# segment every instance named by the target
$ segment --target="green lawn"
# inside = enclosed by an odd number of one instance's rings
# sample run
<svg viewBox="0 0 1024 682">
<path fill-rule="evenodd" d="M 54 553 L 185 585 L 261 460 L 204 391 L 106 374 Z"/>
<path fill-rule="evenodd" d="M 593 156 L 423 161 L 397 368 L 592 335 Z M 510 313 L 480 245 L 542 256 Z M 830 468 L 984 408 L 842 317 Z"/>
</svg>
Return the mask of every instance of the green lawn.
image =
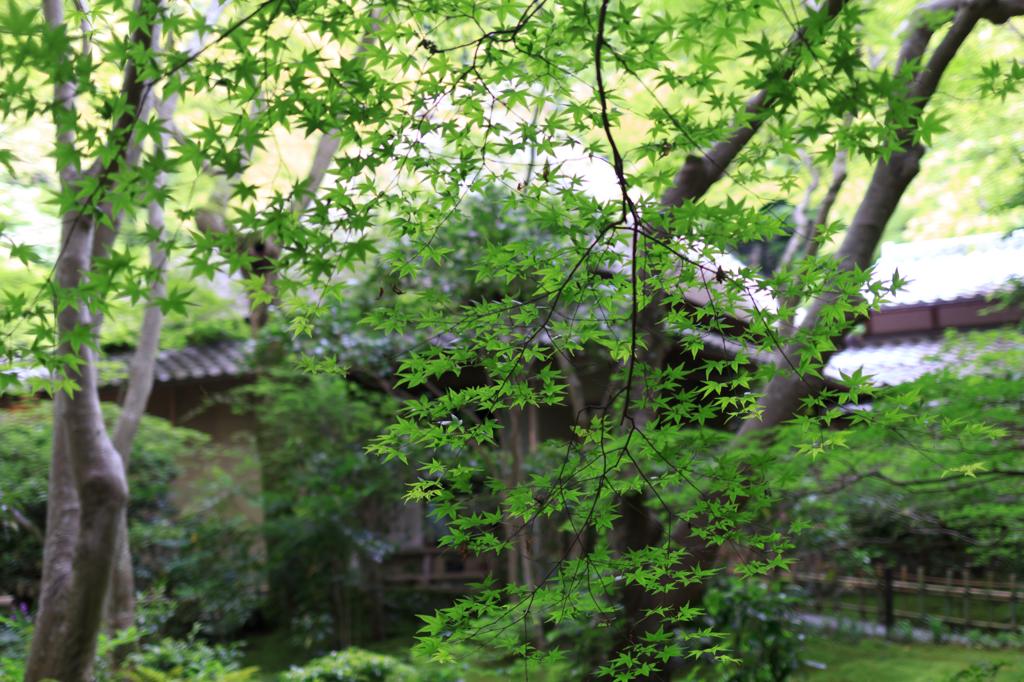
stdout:
<svg viewBox="0 0 1024 682">
<path fill-rule="evenodd" d="M 826 639 L 809 638 L 805 659 L 827 664 L 827 670 L 804 667 L 794 682 L 801 679 L 811 682 L 942 682 L 950 676 L 974 663 L 985 661 L 1007 663 L 997 679 L 1001 682 L 1024 682 L 1024 654 L 1013 651 L 985 651 L 956 646 L 941 646 L 922 644 L 904 645 L 866 638 L 858 644 L 845 644 Z M 278 682 L 279 674 L 294 664 L 301 664 L 310 658 L 309 653 L 290 643 L 287 634 L 272 633 L 248 638 L 243 666 L 260 666 L 262 682 Z M 466 682 L 522 682 L 522 670 L 502 669 L 472 665 L 465 675 Z M 413 642 L 413 637 L 397 637 L 379 643 L 365 645 L 366 649 L 406 659 Z M 543 680 L 545 671 L 531 671 L 531 682 Z"/>
<path fill-rule="evenodd" d="M 851 645 L 823 639 L 810 639 L 805 658 L 827 664 L 827 670 L 818 670 L 808 667 L 803 670 L 808 682 L 941 682 L 950 676 L 974 663 L 984 661 L 1008 663 L 997 679 L 1001 682 L 1016 682 L 1024 679 L 1024 657 L 1019 652 L 974 650 L 956 646 L 941 646 L 921 644 L 907 645 L 894 644 L 879 640 L 862 640 L 859 644 Z"/>
</svg>

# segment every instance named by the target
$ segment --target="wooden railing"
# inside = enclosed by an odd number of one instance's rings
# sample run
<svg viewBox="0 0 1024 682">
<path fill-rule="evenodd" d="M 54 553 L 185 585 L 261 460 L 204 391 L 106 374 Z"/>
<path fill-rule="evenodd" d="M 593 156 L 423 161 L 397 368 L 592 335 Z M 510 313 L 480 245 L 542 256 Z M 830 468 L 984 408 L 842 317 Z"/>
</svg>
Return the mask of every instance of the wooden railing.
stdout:
<svg viewBox="0 0 1024 682">
<path fill-rule="evenodd" d="M 874 612 L 882 624 L 891 625 L 895 617 L 925 621 L 928 617 L 963 627 L 1017 630 L 1018 626 L 1017 608 L 1020 597 L 1016 574 L 1008 576 L 1008 580 L 996 581 L 991 571 L 984 580 L 971 579 L 969 570 L 960 572 L 959 576 L 949 569 L 944 577 L 925 576 L 925 567 L 918 567 L 915 575 L 909 575 L 907 566 L 902 566 L 898 572 L 876 563 L 873 575 L 841 575 L 835 570 L 796 570 L 780 574 L 781 580 L 800 584 L 822 586 L 814 590 L 818 610 L 822 610 L 824 598 L 831 597 L 834 611 L 849 610 L 861 613 L 862 618 Z M 1009 605 L 1008 619 L 995 618 L 996 605 Z M 982 619 L 977 611 L 980 602 L 985 605 L 987 619 Z M 868 604 L 868 595 L 875 592 L 875 605 Z M 944 608 L 936 609 L 936 597 L 944 602 Z M 851 603 L 843 597 L 856 596 L 857 603 Z M 898 609 L 897 596 L 901 602 Z"/>
<path fill-rule="evenodd" d="M 391 561 L 392 565 L 405 564 L 406 570 L 385 570 L 382 578 L 385 583 L 403 583 L 413 585 L 421 589 L 455 590 L 464 592 L 466 583 L 483 582 L 489 574 L 486 566 L 472 560 L 461 570 L 453 571 L 446 568 L 446 557 L 458 556 L 458 551 L 452 548 L 424 547 L 400 551 Z M 411 561 L 417 561 L 419 570 L 415 571 L 407 570 Z"/>
</svg>

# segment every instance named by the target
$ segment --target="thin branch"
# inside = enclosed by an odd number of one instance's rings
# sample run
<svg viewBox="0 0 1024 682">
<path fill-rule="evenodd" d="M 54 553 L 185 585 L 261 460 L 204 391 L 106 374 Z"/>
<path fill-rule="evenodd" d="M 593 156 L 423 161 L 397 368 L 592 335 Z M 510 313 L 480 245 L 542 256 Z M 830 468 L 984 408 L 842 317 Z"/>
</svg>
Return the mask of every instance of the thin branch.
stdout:
<svg viewBox="0 0 1024 682">
<path fill-rule="evenodd" d="M 793 217 L 795 224 L 795 229 L 787 244 L 786 248 L 777 268 L 780 271 L 785 270 L 803 250 L 808 241 L 812 238 L 812 231 L 817 223 L 812 221 L 810 214 L 810 199 L 820 184 L 820 174 L 809 155 L 801 148 L 798 153 L 802 162 L 810 174 L 811 180 L 806 189 L 803 198 L 798 206 L 793 210 Z"/>
</svg>

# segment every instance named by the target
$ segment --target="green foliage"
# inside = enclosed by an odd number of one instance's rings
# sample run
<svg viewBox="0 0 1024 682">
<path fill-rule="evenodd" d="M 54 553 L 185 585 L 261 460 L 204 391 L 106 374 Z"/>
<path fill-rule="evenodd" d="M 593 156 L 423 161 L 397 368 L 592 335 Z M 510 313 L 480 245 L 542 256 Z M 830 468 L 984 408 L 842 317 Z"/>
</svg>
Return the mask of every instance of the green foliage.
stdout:
<svg viewBox="0 0 1024 682">
<path fill-rule="evenodd" d="M 235 494 L 232 480 L 213 485 L 196 509 L 178 510 L 173 501 L 171 482 L 179 473 L 179 458 L 200 456 L 209 450 L 209 436 L 190 429 L 172 426 L 165 420 L 144 415 L 135 438 L 130 462 L 129 537 L 138 587 L 157 586 L 145 593 L 145 607 L 139 610 L 149 621 L 139 624 L 148 632 L 185 632 L 196 620 L 204 623 L 210 634 L 222 636 L 240 629 L 263 599 L 260 588 L 263 578 L 258 547 L 263 541 L 257 525 L 226 512 L 226 499 Z M 9 455 L 0 460 L 0 494 L 6 507 L 0 514 L 4 532 L 0 536 L 0 548 L 5 558 L 0 564 L 0 591 L 31 601 L 37 596 L 42 557 L 42 538 L 19 524 L 13 515 L 18 512 L 40 529 L 45 526 L 48 466 L 52 435 L 51 403 L 42 401 L 17 403 L 14 409 L 0 413 L 0 448 Z M 119 411 L 115 404 L 103 403 L 104 415 L 108 428 L 112 428 Z"/>
<path fill-rule="evenodd" d="M 887 636 L 893 641 L 899 643 L 912 643 L 914 640 L 914 627 L 910 620 L 902 619 L 897 619 L 889 631 Z"/>
<path fill-rule="evenodd" d="M 786 592 L 757 581 L 730 579 L 718 580 L 705 596 L 706 619 L 715 633 L 723 633 L 726 659 L 715 666 L 714 678 L 726 682 L 782 682 L 790 678 L 802 665 L 803 637 L 793 626 L 793 615 L 803 603 L 803 597 L 797 592 Z"/>
<path fill-rule="evenodd" d="M 137 666 L 132 669 L 121 671 L 121 677 L 132 682 L 191 682 L 195 680 L 211 680 L 215 682 L 248 682 L 254 679 L 259 679 L 259 669 L 254 667 L 222 673 L 212 677 L 191 677 L 183 669 L 175 669 L 167 672 L 142 666 Z"/>
<path fill-rule="evenodd" d="M 0 680 L 23 680 L 25 661 L 33 631 L 33 624 L 26 613 L 16 612 L 10 617 L 0 614 Z"/>
<path fill-rule="evenodd" d="M 804 550 L 816 551 L 827 546 L 830 558 L 854 568 L 866 557 L 884 557 L 895 564 L 926 565 L 931 575 L 949 568 L 962 569 L 964 563 L 987 566 L 1010 574 L 1024 557 L 1024 538 L 1008 530 L 1024 521 L 1024 505 L 1014 476 L 1002 474 L 1024 468 L 1024 456 L 1016 437 L 1024 423 L 1024 343 L 1015 329 L 964 334 L 950 333 L 941 354 L 951 361 L 948 369 L 879 395 L 870 411 L 852 411 L 843 416 L 841 426 L 849 456 L 812 462 L 798 454 L 805 435 L 799 425 L 778 430 L 768 452 L 778 458 L 776 473 L 782 496 L 796 498 L 787 514 L 792 521 L 814 520 L 813 526 L 803 532 L 800 542 Z M 901 426 L 893 429 L 884 419 L 900 414 Z M 831 494 L 818 494 L 818 490 L 837 487 Z M 857 473 L 851 472 L 850 462 L 857 462 Z M 967 470 L 973 475 L 947 473 Z"/>
<path fill-rule="evenodd" d="M 958 672 L 947 678 L 946 682 L 994 682 L 1000 670 L 1004 665 L 1000 663 L 981 662 L 970 666 Z"/>
<path fill-rule="evenodd" d="M 296 634 L 308 646 L 318 643 L 333 646 L 350 627 L 338 602 L 339 590 L 353 591 L 364 609 L 370 610 L 367 600 L 381 598 L 366 591 L 379 580 L 381 562 L 394 550 L 386 535 L 410 473 L 398 462 L 383 464 L 365 450 L 370 439 L 395 418 L 396 402 L 389 397 L 363 389 L 353 381 L 333 375 L 300 375 L 289 369 L 274 367 L 255 383 L 237 390 L 243 406 L 255 405 L 261 425 L 260 460 L 263 471 L 264 520 L 263 534 L 267 542 L 267 569 L 279 608 L 295 618 Z"/>
<path fill-rule="evenodd" d="M 229 646 L 209 645 L 196 638 L 198 626 L 183 640 L 166 638 L 156 643 L 142 645 L 141 651 L 130 654 L 125 662 L 127 666 L 138 671 L 158 671 L 164 673 L 175 679 L 182 679 L 197 682 L 219 682 L 225 679 L 227 674 L 239 670 L 240 644 Z M 145 672 L 140 673 L 145 680 Z"/>
<path fill-rule="evenodd" d="M 149 541 L 170 550 L 154 568 L 156 578 L 165 582 L 175 602 L 172 625 L 178 633 L 193 623 L 201 623 L 205 635 L 224 638 L 237 632 L 251 617 L 254 611 L 264 603 L 263 585 L 266 575 L 261 556 L 263 539 L 258 525 L 244 518 L 215 507 L 182 515 L 172 526 L 162 528 L 149 536 Z"/>
<path fill-rule="evenodd" d="M 161 349 L 175 349 L 191 346 L 210 344 L 222 341 L 248 339 L 251 332 L 237 306 L 200 282 L 200 286 L 193 286 L 188 298 L 190 305 L 187 310 L 170 310 L 166 312 L 161 331 L 160 344 Z M 101 343 L 104 348 L 111 351 L 135 347 L 146 307 L 132 304 L 128 301 L 117 301 L 111 307 L 113 314 L 102 330 Z M 193 282 L 181 273 L 172 273 L 168 278 L 168 287 L 172 289 L 190 286 Z"/>
<path fill-rule="evenodd" d="M 927 627 L 931 634 L 933 644 L 942 644 L 949 635 L 948 627 L 943 619 L 929 614 L 926 620 Z"/>
<path fill-rule="evenodd" d="M 356 648 L 349 648 L 314 660 L 302 667 L 294 667 L 283 676 L 286 682 L 417 682 L 419 678 L 416 669 L 392 657 L 373 653 Z M 435 682 L 437 677 L 428 677 L 424 682 Z"/>
<path fill-rule="evenodd" d="M 806 516 L 782 529 L 752 525 L 771 515 L 775 490 L 789 491 L 821 468 L 834 477 L 850 447 L 866 451 L 868 429 L 832 430 L 842 418 L 892 434 L 921 428 L 935 450 L 970 441 L 983 452 L 956 451 L 941 469 L 983 475 L 977 460 L 1001 461 L 998 402 L 976 423 L 950 413 L 933 422 L 924 388 L 890 396 L 870 413 L 846 411 L 877 393 L 860 372 L 803 399 L 794 425 L 776 440 L 752 438 L 734 447 L 719 429 L 758 416 L 761 388 L 775 376 L 814 380 L 845 331 L 900 285 L 889 276 L 819 254 L 772 275 L 727 258 L 743 244 L 776 243 L 788 225 L 760 207 L 792 194 L 800 182 L 800 151 L 827 165 L 842 150 L 862 165 L 892 161 L 908 146 L 954 132 L 940 100 L 906 96 L 921 63 L 912 59 L 895 72 L 866 63 L 867 48 L 892 40 L 892 9 L 854 2 L 799 8 L 781 0 L 664 4 L 439 0 L 416 4 L 307 0 L 233 4 L 227 28 L 213 28 L 187 3 L 101 1 L 57 19 L 14 1 L 0 11 L 0 109 L 6 119 L 34 122 L 44 116 L 62 136 L 49 153 L 63 177 L 53 202 L 61 215 L 109 226 L 123 213 L 130 222 L 155 203 L 179 220 L 171 239 L 147 233 L 195 278 L 243 272 L 251 298 L 277 308 L 293 334 L 315 337 L 296 362 L 314 378 L 258 385 L 267 408 L 268 551 L 272 567 L 286 576 L 318 576 L 293 582 L 306 605 L 323 604 L 326 586 L 351 586 L 349 557 L 378 563 L 384 552 L 373 504 L 402 483 L 407 462 L 420 470 L 407 498 L 428 502 L 448 533 L 440 542 L 464 555 L 518 554 L 522 528 L 556 527 L 570 547 L 543 550 L 547 574 L 531 586 L 489 578 L 470 596 L 426 618 L 419 650 L 447 662 L 459 646 L 484 643 L 512 656 L 556 663 L 564 650 L 534 651 L 525 629 L 596 623 L 620 634 L 599 672 L 620 682 L 649 674 L 709 633 L 686 631 L 701 611 L 691 604 L 659 609 L 660 597 L 708 579 L 714 572 L 665 537 L 682 528 L 713 548 L 731 542 L 753 549 L 746 575 L 782 568 Z M 175 285 L 159 300 L 146 292 L 159 275 L 133 244 L 123 244 L 93 262 L 81 287 L 42 282 L 29 296 L 6 297 L 0 309 L 4 357 L 45 370 L 31 381 L 34 388 L 74 389 L 68 370 L 96 340 L 88 324 L 56 331 L 50 307 L 115 313 L 117 301 L 182 314 L 191 284 Z M 312 196 L 307 181 L 284 173 L 262 178 L 253 168 L 287 131 L 329 136 L 339 144 L 328 182 Z M 356 321 L 404 352 L 377 354 L 378 366 L 354 370 L 374 386 L 396 358 L 401 407 L 364 396 L 341 379 L 347 322 Z M 686 159 L 746 129 L 757 139 L 702 172 L 727 176 L 711 190 L 665 206 L 659 198 Z M 200 229 L 191 191 L 174 193 L 156 182 L 163 173 L 184 187 L 205 166 L 232 182 L 222 230 Z M 530 443 L 544 466 L 524 467 L 516 415 L 567 410 L 560 446 Z M 779 629 L 735 644 L 752 655 L 752 676 L 789 674 L 791 640 Z M 944 523 L 975 524 L 984 543 L 996 536 L 996 514 L 1019 511 L 992 495 L 978 505 L 953 505 Z M 164 100 L 201 101 L 203 109 L 178 116 L 183 131 L 166 150 L 154 144 L 167 127 L 145 107 L 154 91 Z M 780 337 L 790 313 L 775 304 L 789 299 L 820 303 L 812 324 Z M 988 66 L 986 95 L 1017 103 L 1013 87 Z M 792 363 L 757 363 L 789 345 L 802 350 Z M 715 612 L 747 628 L 758 608 Z M 880 471 L 906 452 L 893 435 Z M 74 104 L 53 102 L 52 86 L 75 91 Z M 180 50 L 196 33 L 210 41 L 189 55 Z M 946 11 L 918 17 L 935 28 L 952 18 Z M 979 40 L 966 63 L 990 64 Z M 820 230 L 825 247 L 843 226 L 838 221 Z M 758 89 L 766 92 L 763 108 L 743 104 Z M 143 39 L 159 26 L 165 52 Z M 633 533 L 627 523 L 638 518 L 657 531 Z M 281 255 L 265 258 L 253 253 L 273 242 Z M 142 153 L 138 164 L 126 163 L 129 147 Z M 855 523 L 853 504 L 837 523 Z M 655 623 L 636 640 L 623 634 Z M 78 34 L 84 21 L 97 48 Z M 32 255 L 10 241 L 15 258 Z M 4 370 L 0 387 L 18 378 Z"/>
</svg>

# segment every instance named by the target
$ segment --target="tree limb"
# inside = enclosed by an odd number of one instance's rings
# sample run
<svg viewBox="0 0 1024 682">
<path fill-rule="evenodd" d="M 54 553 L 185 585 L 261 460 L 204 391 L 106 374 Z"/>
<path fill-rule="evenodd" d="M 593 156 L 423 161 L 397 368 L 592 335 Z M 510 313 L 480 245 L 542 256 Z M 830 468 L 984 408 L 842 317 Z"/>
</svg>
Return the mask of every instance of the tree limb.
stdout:
<svg viewBox="0 0 1024 682">
<path fill-rule="evenodd" d="M 764 115 L 773 104 L 774 100 L 768 89 L 763 89 L 748 99 L 744 111 L 748 124 L 736 130 L 725 139 L 717 143 L 701 157 L 693 156 L 689 157 L 676 176 L 672 186 L 662 194 L 662 207 L 679 207 L 689 200 L 695 200 L 703 196 L 712 185 L 723 177 L 727 168 L 757 132 L 765 120 Z M 845 4 L 845 0 L 827 0 L 823 8 L 814 10 L 827 12 L 829 17 L 835 17 Z M 792 36 L 787 49 L 791 50 L 804 43 L 805 27 L 801 27 Z M 784 79 L 789 79 L 797 67 L 791 66 L 785 72 Z"/>
<path fill-rule="evenodd" d="M 836 256 L 841 269 L 849 271 L 856 267 L 866 270 L 886 224 L 913 178 L 917 175 L 925 148 L 920 144 L 911 144 L 917 123 L 915 118 L 909 126 L 897 132 L 903 148 L 877 165 L 873 177 Z M 918 72 L 906 91 L 906 99 L 914 102 L 923 110 L 936 90 L 941 76 L 961 45 L 981 18 L 1006 20 L 1011 6 L 1024 13 L 1024 0 L 1013 2 L 978 2 L 971 0 L 942 0 L 922 6 L 915 14 L 914 28 L 901 48 L 899 66 L 916 61 L 923 56 L 935 27 L 928 19 L 928 14 L 939 9 L 957 9 L 952 25 L 932 54 L 924 69 Z M 791 418 L 814 389 L 802 377 L 778 374 L 770 381 L 758 403 L 759 415 L 744 420 L 739 435 L 775 426 Z M 816 326 L 823 310 L 834 303 L 840 294 L 833 292 L 817 297 L 800 328 L 809 331 Z M 792 344 L 781 352 L 789 365 L 798 366 L 803 349 L 799 344 Z M 821 362 L 825 364 L 835 351 L 823 351 Z"/>
</svg>

